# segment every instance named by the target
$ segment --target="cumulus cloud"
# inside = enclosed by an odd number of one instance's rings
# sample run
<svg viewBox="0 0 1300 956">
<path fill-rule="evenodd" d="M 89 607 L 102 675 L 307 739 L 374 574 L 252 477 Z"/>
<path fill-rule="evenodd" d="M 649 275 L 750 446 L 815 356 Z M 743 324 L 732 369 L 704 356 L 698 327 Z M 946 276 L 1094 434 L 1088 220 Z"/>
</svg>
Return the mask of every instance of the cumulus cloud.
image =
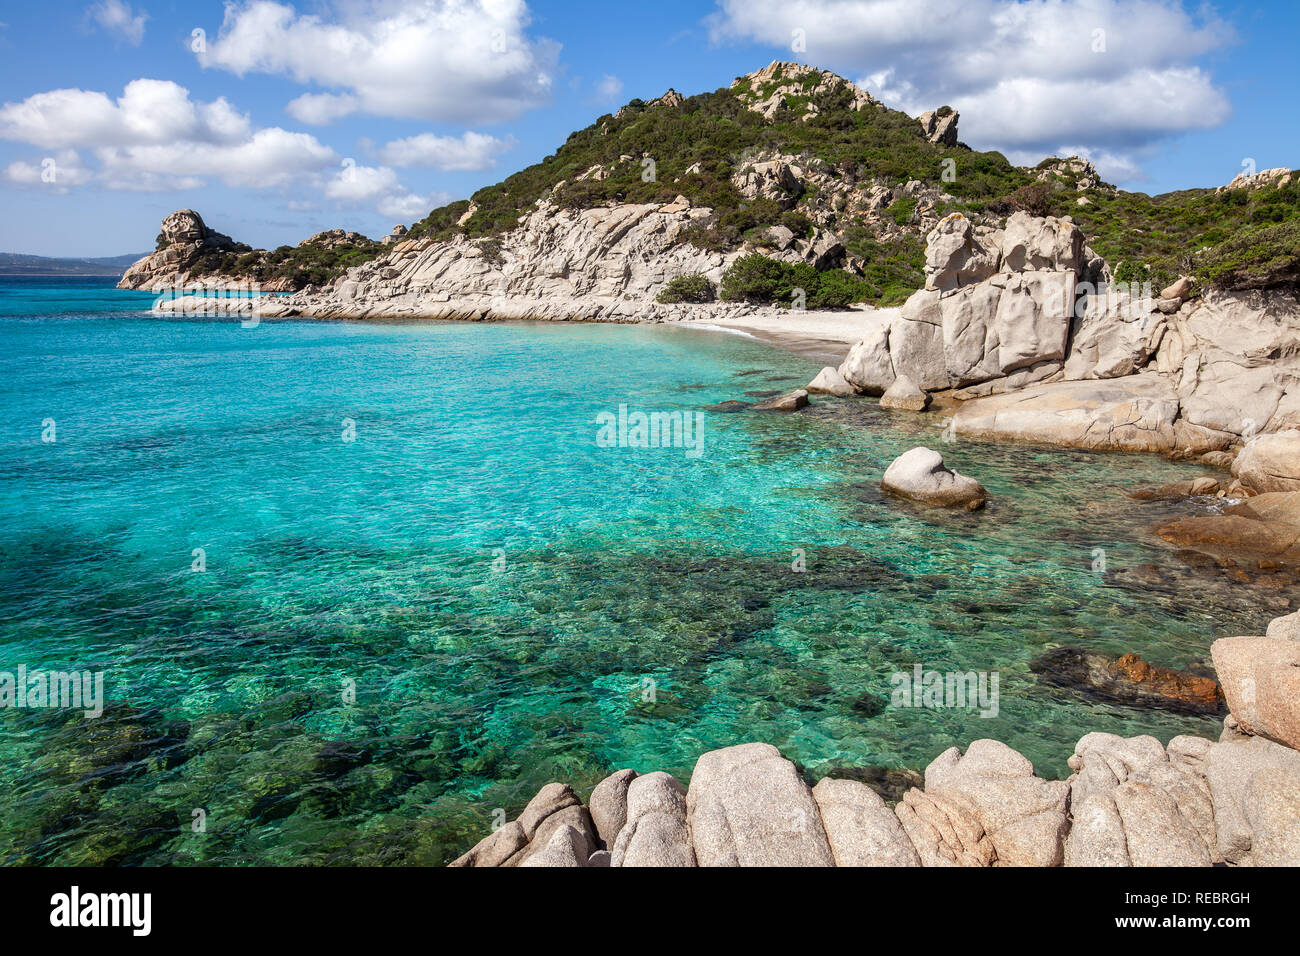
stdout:
<svg viewBox="0 0 1300 956">
<path fill-rule="evenodd" d="M 104 30 L 112 34 L 118 35 L 133 45 L 138 46 L 142 43 L 148 14 L 142 12 L 136 15 L 130 5 L 120 0 L 105 0 L 90 6 L 87 10 L 88 17 Z"/>
<path fill-rule="evenodd" d="M 524 0 L 383 0 L 340 6 L 333 15 L 300 14 L 291 6 L 270 0 L 229 3 L 217 39 L 196 55 L 203 66 L 226 69 L 240 76 L 251 73 L 283 74 L 302 84 L 314 84 L 324 90 L 299 96 L 286 107 L 301 122 L 326 123 L 354 113 L 423 120 L 490 122 L 511 119 L 549 99 L 559 48 L 555 42 L 528 36 L 530 16 Z"/>
<path fill-rule="evenodd" d="M 34 94 L 25 100 L 0 106 L 0 137 L 50 149 L 88 149 L 100 163 L 95 175 L 108 188 L 143 189 L 189 189 L 212 177 L 229 185 L 266 187 L 284 184 L 303 174 L 318 172 L 338 162 L 336 153 L 310 135 L 274 127 L 254 129 L 248 119 L 223 98 L 208 102 L 194 102 L 185 88 L 167 80 L 137 79 L 128 84 L 116 100 L 99 91 L 64 89 Z"/>
<path fill-rule="evenodd" d="M 327 182 L 324 192 L 327 198 L 349 201 L 359 201 L 371 199 L 390 193 L 398 186 L 398 176 L 391 168 L 361 166 L 350 160 L 344 160 L 342 168 Z"/>
<path fill-rule="evenodd" d="M 514 142 L 467 130 L 461 137 L 442 136 L 426 133 L 388 142 L 381 151 L 384 162 L 398 167 L 427 166 L 447 171 L 479 171 L 495 167 L 499 155 L 513 148 Z"/>
<path fill-rule="evenodd" d="M 381 199 L 376 206 L 380 214 L 395 220 L 406 222 L 423 218 L 432 210 L 450 202 L 452 197 L 445 193 L 435 193 L 425 196 L 412 193 L 404 193 L 387 196 Z"/>
<path fill-rule="evenodd" d="M 64 150 L 50 156 L 46 156 L 31 162 L 19 160 L 10 163 L 3 171 L 3 179 L 13 185 L 45 189 L 65 194 L 72 187 L 83 185 L 91 180 L 93 174 L 84 164 L 79 154 L 73 150 Z"/>
<path fill-rule="evenodd" d="M 721 0 L 709 23 L 713 41 L 748 40 L 790 50 L 795 40 L 803 40 L 802 60 L 850 74 L 888 105 L 915 114 L 947 103 L 962 112 L 961 136 L 972 145 L 1020 154 L 1064 153 L 1067 147 L 1088 150 L 1106 175 L 1123 179 L 1133 176 L 1139 157 L 1163 137 L 1220 124 L 1230 115 L 1230 102 L 1197 60 L 1235 40 L 1232 29 L 1205 4 L 1190 14 L 1179 0 Z"/>
</svg>

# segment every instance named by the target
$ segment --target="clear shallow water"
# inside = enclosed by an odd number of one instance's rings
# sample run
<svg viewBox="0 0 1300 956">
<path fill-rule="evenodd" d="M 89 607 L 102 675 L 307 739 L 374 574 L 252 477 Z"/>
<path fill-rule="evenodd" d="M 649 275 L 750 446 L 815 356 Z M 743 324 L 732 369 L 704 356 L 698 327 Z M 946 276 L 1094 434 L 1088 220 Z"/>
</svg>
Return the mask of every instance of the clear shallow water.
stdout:
<svg viewBox="0 0 1300 956">
<path fill-rule="evenodd" d="M 139 314 L 152 299 L 95 281 L 0 280 L 0 668 L 105 669 L 109 711 L 96 722 L 60 712 L 0 711 L 0 860 L 9 863 L 445 863 L 487 832 L 494 807 L 513 815 L 544 782 L 560 778 L 582 789 L 622 765 L 688 776 L 699 752 L 747 740 L 768 740 L 817 776 L 843 766 L 921 767 L 948 746 L 992 735 L 1023 751 L 1045 776 L 1058 776 L 1082 732 L 1217 734 L 1217 720 L 1092 704 L 1038 684 L 1026 665 L 1053 645 L 1082 644 L 1178 667 L 1204 662 L 1213 637 L 1257 629 L 1274 611 L 1193 588 L 1170 592 L 1125 587 L 1091 571 L 1092 548 L 1105 547 L 1111 569 L 1171 560 L 1142 530 L 1171 507 L 1126 501 L 1124 491 L 1201 472 L 1157 459 L 939 441 L 923 417 L 892 417 L 867 402 L 822 400 L 803 415 L 707 414 L 704 454 L 596 447 L 596 415 L 619 408 L 677 411 L 803 384 L 817 369 L 806 360 L 736 336 L 667 328 L 466 324 L 380 325 L 162 320 Z M 923 441 L 988 486 L 995 500 L 981 515 L 927 514 L 881 498 L 876 482 L 892 457 Z M 998 670 L 1000 714 L 886 708 L 892 671 L 919 663 L 936 670 Z M 206 810 L 207 832 L 190 832 L 193 809 Z M 56 420 L 57 442 L 40 442 L 46 418 Z M 806 552 L 807 573 L 791 571 L 794 548 Z M 206 572 L 191 571 L 194 548 L 206 551 Z M 642 700 L 646 679 L 657 683 L 656 701 Z"/>
</svg>

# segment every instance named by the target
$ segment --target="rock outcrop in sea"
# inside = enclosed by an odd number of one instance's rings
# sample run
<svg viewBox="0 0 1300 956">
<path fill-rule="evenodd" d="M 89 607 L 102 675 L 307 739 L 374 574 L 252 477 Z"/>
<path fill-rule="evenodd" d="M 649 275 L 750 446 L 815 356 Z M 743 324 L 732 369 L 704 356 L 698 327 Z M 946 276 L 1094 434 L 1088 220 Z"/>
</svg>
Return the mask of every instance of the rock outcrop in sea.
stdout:
<svg viewBox="0 0 1300 956">
<path fill-rule="evenodd" d="M 184 209 L 171 213 L 162 220 L 157 251 L 134 263 L 123 275 L 117 287 L 121 289 L 139 289 L 152 290 L 157 287 L 183 285 L 189 278 L 192 271 L 207 255 L 235 250 L 238 246 L 230 237 L 209 228 L 198 213 L 191 209 Z"/>
</svg>

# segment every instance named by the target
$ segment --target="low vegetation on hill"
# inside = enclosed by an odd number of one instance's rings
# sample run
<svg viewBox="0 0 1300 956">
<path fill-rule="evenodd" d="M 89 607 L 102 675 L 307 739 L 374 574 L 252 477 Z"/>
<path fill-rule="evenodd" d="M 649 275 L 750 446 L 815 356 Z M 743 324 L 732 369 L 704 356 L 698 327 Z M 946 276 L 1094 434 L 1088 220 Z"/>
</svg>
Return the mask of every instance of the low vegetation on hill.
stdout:
<svg viewBox="0 0 1300 956">
<path fill-rule="evenodd" d="M 195 275 L 233 276 L 265 286 L 296 290 L 311 285 L 323 285 L 350 268 L 374 258 L 384 249 L 381 243 L 364 238 L 347 243 L 333 244 L 309 242 L 296 246 L 281 246 L 272 250 L 255 250 L 242 243 L 229 250 L 207 252 L 189 270 Z"/>
</svg>

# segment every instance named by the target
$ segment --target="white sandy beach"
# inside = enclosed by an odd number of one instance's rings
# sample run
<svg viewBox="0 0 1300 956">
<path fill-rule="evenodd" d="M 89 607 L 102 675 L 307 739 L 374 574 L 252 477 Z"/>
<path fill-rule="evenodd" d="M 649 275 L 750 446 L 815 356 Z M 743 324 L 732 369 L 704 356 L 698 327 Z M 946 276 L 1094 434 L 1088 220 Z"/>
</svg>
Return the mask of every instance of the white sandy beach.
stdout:
<svg viewBox="0 0 1300 956">
<path fill-rule="evenodd" d="M 838 365 L 853 345 L 862 340 L 870 330 L 892 321 L 897 314 L 897 308 L 878 309 L 868 306 L 860 306 L 847 310 L 823 311 L 767 310 L 751 315 L 733 316 L 712 321 L 695 319 L 681 324 L 706 329 L 721 329 L 742 332 L 792 351 Z"/>
</svg>

